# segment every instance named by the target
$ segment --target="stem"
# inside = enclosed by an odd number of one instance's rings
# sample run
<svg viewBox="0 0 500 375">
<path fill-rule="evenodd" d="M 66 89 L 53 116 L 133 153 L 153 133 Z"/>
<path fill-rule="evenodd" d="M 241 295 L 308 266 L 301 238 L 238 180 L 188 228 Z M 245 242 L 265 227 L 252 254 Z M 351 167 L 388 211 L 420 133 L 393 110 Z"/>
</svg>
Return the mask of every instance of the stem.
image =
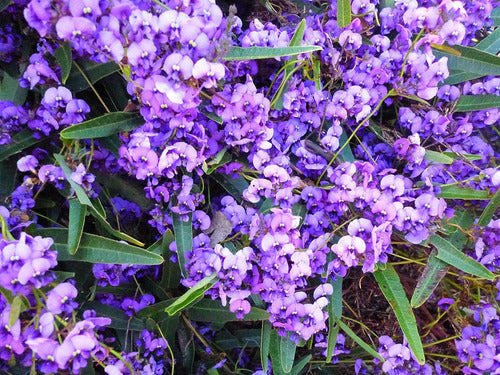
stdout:
<svg viewBox="0 0 500 375">
<path fill-rule="evenodd" d="M 0 219 L 1 231 L 3 238 L 8 241 L 14 241 L 15 239 L 10 232 L 9 233 L 7 222 L 6 224 L 5 218 L 1 215 L 0 214 Z"/>
</svg>

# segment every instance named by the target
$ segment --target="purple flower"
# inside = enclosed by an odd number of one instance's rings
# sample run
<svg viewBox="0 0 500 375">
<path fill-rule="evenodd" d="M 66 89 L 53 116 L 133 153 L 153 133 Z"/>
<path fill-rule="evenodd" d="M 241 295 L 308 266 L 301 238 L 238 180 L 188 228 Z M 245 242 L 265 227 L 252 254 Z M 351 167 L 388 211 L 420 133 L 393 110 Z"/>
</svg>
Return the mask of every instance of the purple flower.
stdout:
<svg viewBox="0 0 500 375">
<path fill-rule="evenodd" d="M 77 290 L 72 284 L 68 283 L 62 283 L 57 285 L 53 290 L 49 292 L 46 303 L 48 309 L 51 313 L 55 314 L 59 314 L 63 312 L 70 314 L 78 305 L 77 303 L 72 301 L 78 294 Z"/>
<path fill-rule="evenodd" d="M 24 172 L 31 171 L 35 173 L 35 169 L 38 165 L 38 161 L 34 156 L 30 155 L 23 157 L 17 161 L 17 167 L 19 171 Z"/>
<path fill-rule="evenodd" d="M 58 37 L 64 40 L 65 39 L 71 40 L 78 39 L 82 38 L 83 39 L 87 38 L 95 32 L 96 28 L 95 24 L 90 20 L 86 18 L 82 17 L 78 17 L 64 16 L 59 19 L 56 25 L 56 29 Z"/>
<path fill-rule="evenodd" d="M 337 244 L 333 245 L 331 249 L 348 267 L 356 266 L 359 260 L 358 256 L 364 253 L 366 249 L 366 245 L 364 241 L 360 238 L 355 236 L 344 236 L 339 240 Z"/>
</svg>

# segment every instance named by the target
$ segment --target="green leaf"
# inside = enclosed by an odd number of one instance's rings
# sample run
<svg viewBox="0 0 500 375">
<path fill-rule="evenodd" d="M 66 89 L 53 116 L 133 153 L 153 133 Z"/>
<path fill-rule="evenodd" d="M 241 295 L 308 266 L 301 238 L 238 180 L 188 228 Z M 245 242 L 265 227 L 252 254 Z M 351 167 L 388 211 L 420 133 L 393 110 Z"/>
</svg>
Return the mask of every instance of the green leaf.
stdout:
<svg viewBox="0 0 500 375">
<path fill-rule="evenodd" d="M 281 375 L 285 374 L 282 367 L 281 362 L 281 349 L 280 344 L 281 342 L 277 330 L 272 329 L 270 339 L 269 354 L 271 359 L 273 374 L 276 375 Z"/>
<path fill-rule="evenodd" d="M 339 156 L 342 161 L 347 162 L 354 162 L 355 160 L 353 153 L 349 144 L 347 144 L 347 145 L 342 151 Z M 345 144 L 347 143 L 348 138 L 346 134 L 344 127 L 342 130 L 342 134 L 340 135 L 339 142 L 340 148 Z"/>
<path fill-rule="evenodd" d="M 85 310 L 90 309 L 95 310 L 98 316 L 107 317 L 111 319 L 111 323 L 109 327 L 121 330 L 127 330 L 142 331 L 145 327 L 144 323 L 139 319 L 135 317 L 129 317 L 121 310 L 117 308 L 101 303 L 97 301 L 92 301 L 84 304 Z"/>
<path fill-rule="evenodd" d="M 426 150 L 425 154 L 424 159 L 430 161 L 445 164 L 452 164 L 454 160 L 454 159 L 441 152 L 437 152 L 429 150 Z"/>
<path fill-rule="evenodd" d="M 86 61 L 78 60 L 77 62 L 90 82 L 94 84 L 103 78 L 121 70 L 115 62 L 97 63 L 90 61 Z M 66 86 L 74 92 L 78 92 L 89 88 L 89 84 L 75 66 L 74 63 L 70 74 L 66 83 Z"/>
<path fill-rule="evenodd" d="M 495 7 L 492 11 L 490 15 L 494 22 L 494 26 L 500 26 L 500 7 Z"/>
<path fill-rule="evenodd" d="M 223 188 L 234 198 L 238 201 L 242 202 L 242 196 L 244 191 L 249 187 L 249 183 L 241 176 L 235 179 L 228 175 L 216 173 L 211 176 L 219 183 L 219 185 Z"/>
<path fill-rule="evenodd" d="M 500 205 L 500 190 L 498 190 L 494 195 L 491 200 L 482 213 L 478 221 L 477 225 L 480 226 L 485 226 L 489 223 L 493 216 L 496 211 Z"/>
<path fill-rule="evenodd" d="M 229 61 L 251 60 L 260 59 L 265 59 L 278 57 L 291 56 L 322 50 L 322 48 L 318 46 L 296 46 L 294 47 L 245 47 L 247 48 L 239 47 L 232 47 L 228 54 L 222 58 L 222 60 Z"/>
<path fill-rule="evenodd" d="M 9 326 L 12 327 L 16 322 L 19 318 L 23 305 L 23 301 L 21 297 L 22 296 L 16 295 L 13 300 L 10 306 L 9 322 Z"/>
<path fill-rule="evenodd" d="M 441 198 L 450 199 L 476 200 L 486 200 L 490 199 L 490 195 L 489 195 L 488 191 L 482 190 L 476 190 L 471 188 L 456 186 L 458 185 L 450 185 L 448 186 L 441 186 L 441 192 L 437 196 Z"/>
<path fill-rule="evenodd" d="M 288 332 L 286 336 L 279 336 L 280 354 L 280 359 L 281 367 L 284 373 L 290 373 L 293 367 L 295 357 L 296 347 L 296 343 L 290 339 L 290 333 Z"/>
<path fill-rule="evenodd" d="M 419 363 L 423 365 L 425 362 L 425 358 L 422 343 L 419 334 L 415 317 L 397 273 L 392 265 L 386 263 L 386 270 L 377 269 L 373 274 L 380 287 L 382 292 L 391 306 L 395 314 L 401 328 L 408 342 L 409 346 Z"/>
<path fill-rule="evenodd" d="M 490 280 L 494 280 L 494 275 L 483 265 L 472 258 L 466 255 L 447 240 L 435 234 L 429 237 L 429 242 L 437 248 L 438 252 L 437 258 L 451 265 L 464 272 L 483 278 Z"/>
<path fill-rule="evenodd" d="M 173 303 L 164 310 L 168 313 L 168 315 L 172 316 L 181 311 L 185 309 L 192 304 L 203 297 L 205 292 L 210 289 L 217 280 L 216 274 L 211 274 L 213 275 L 208 276 L 201 280 L 187 291 L 181 296 L 176 299 L 174 303 Z"/>
<path fill-rule="evenodd" d="M 73 198 L 69 200 L 69 216 L 68 239 L 68 253 L 73 256 L 77 251 L 82 235 L 85 222 L 85 218 L 87 209 L 88 206 L 82 205 L 77 199 Z"/>
<path fill-rule="evenodd" d="M 305 367 L 310 361 L 312 359 L 312 355 L 309 354 L 298 361 L 295 364 L 292 369 L 290 373 L 292 375 L 299 375 L 299 374 Z"/>
<path fill-rule="evenodd" d="M 5 145 L 0 146 L 0 162 L 19 152 L 42 141 L 44 139 L 37 139 L 33 137 L 33 133 L 27 129 L 25 129 L 20 132 L 12 136 L 12 143 Z"/>
<path fill-rule="evenodd" d="M 72 64 L 72 52 L 70 43 L 67 41 L 60 45 L 60 47 L 55 50 L 54 53 L 56 60 L 61 68 L 61 79 L 63 84 L 65 84 L 69 76 L 71 70 Z"/>
<path fill-rule="evenodd" d="M 80 203 L 89 206 L 93 206 L 85 191 L 82 187 L 71 179 L 72 171 L 66 163 L 64 157 L 60 154 L 54 154 L 54 157 L 63 171 L 67 180 L 73 189 Z"/>
<path fill-rule="evenodd" d="M 446 151 L 441 153 L 455 160 L 459 160 L 462 158 L 464 158 L 471 161 L 478 160 L 479 160 L 483 157 L 480 155 L 471 154 L 467 154 L 452 152 Z"/>
<path fill-rule="evenodd" d="M 355 332 L 350 329 L 350 327 L 340 320 L 338 322 L 339 327 L 361 347 L 368 353 L 372 356 L 377 358 L 382 361 L 384 361 L 384 360 L 377 351 L 377 350 L 373 348 L 373 347 L 362 340 Z"/>
<path fill-rule="evenodd" d="M 7 161 L 0 162 L 0 176 L 9 176 L 9 178 L 0 178 L 0 201 L 4 202 L 5 199 L 14 191 L 17 186 L 16 182 L 18 173 L 16 162 L 13 160 L 9 160 Z"/>
<path fill-rule="evenodd" d="M 468 73 L 477 74 L 481 76 L 492 75 L 500 75 L 500 57 L 496 56 L 496 55 L 481 51 L 476 48 L 460 46 L 455 45 L 453 47 L 433 45 L 434 49 L 433 53 L 437 58 L 446 57 L 448 58 L 448 68 L 452 70 L 456 70 Z M 449 84 L 449 81 L 445 80 L 445 83 Z"/>
<path fill-rule="evenodd" d="M 62 139 L 89 139 L 106 137 L 117 133 L 130 131 L 144 124 L 144 119 L 139 114 L 131 112 L 113 112 L 90 120 L 79 123 L 62 130 L 60 133 Z"/>
<path fill-rule="evenodd" d="M 5 101 L 9 101 L 17 105 L 23 105 L 25 102 L 28 93 L 28 89 L 20 86 L 19 82 L 17 77 L 13 77 L 6 72 L 4 73 L 0 88 L 0 100 Z"/>
<path fill-rule="evenodd" d="M 498 28 L 495 30 L 485 38 L 476 45 L 475 48 L 479 49 L 479 50 L 493 54 L 497 54 L 500 50 L 500 28 Z"/>
<path fill-rule="evenodd" d="M 58 252 L 58 261 L 79 261 L 93 263 L 116 264 L 155 265 L 161 264 L 164 260 L 161 256 L 147 251 L 138 247 L 92 234 L 83 233 L 80 243 L 79 251 L 73 255 L 69 254 L 67 246 L 68 240 L 68 230 L 64 228 L 42 228 L 35 230 L 36 234 L 46 237 L 52 237 L 54 240 L 54 247 Z"/>
<path fill-rule="evenodd" d="M 446 80 L 445 79 L 444 84 L 454 85 L 460 83 L 482 77 L 483 75 L 484 74 L 471 73 L 458 70 L 450 69 L 450 74 Z"/>
<path fill-rule="evenodd" d="M 448 267 L 447 263 L 444 262 L 437 258 L 435 253 L 431 253 L 429 257 L 426 265 L 420 276 L 412 296 L 411 302 L 411 306 L 415 308 L 419 307 L 425 303 L 446 274 Z"/>
<path fill-rule="evenodd" d="M 0 0 L 0 12 L 4 10 L 10 5 L 12 4 L 12 0 Z"/>
<path fill-rule="evenodd" d="M 336 280 L 331 282 L 333 289 L 333 293 L 329 297 L 328 313 L 329 319 L 328 338 L 326 360 L 327 363 L 331 363 L 335 346 L 336 345 L 339 329 L 337 322 L 342 316 L 342 290 L 343 278 L 338 276 L 337 276 Z"/>
<path fill-rule="evenodd" d="M 90 213 L 98 222 L 103 229 L 110 234 L 115 237 L 122 240 L 126 241 L 135 245 L 143 247 L 144 243 L 127 234 L 114 229 L 111 225 L 101 213 L 93 204 L 89 208 Z"/>
<path fill-rule="evenodd" d="M 500 107 L 500 96 L 492 95 L 462 95 L 459 99 L 454 109 L 457 112 L 464 112 L 477 111 L 487 109 L 491 109 Z"/>
<path fill-rule="evenodd" d="M 162 321 L 167 317 L 168 319 L 168 314 L 165 314 L 165 309 L 174 303 L 178 298 L 170 298 L 172 299 L 165 300 L 146 307 L 142 309 L 137 312 L 137 317 L 141 319 L 145 319 L 150 318 L 158 322 Z"/>
<path fill-rule="evenodd" d="M 170 244 L 174 241 L 174 234 L 169 228 L 164 234 L 161 240 L 161 251 L 162 255 L 165 260 L 162 270 L 162 277 L 160 283 L 163 289 L 172 289 L 177 288 L 180 282 L 180 270 L 178 264 L 173 262 L 170 260 L 171 252 L 169 248 Z"/>
<path fill-rule="evenodd" d="M 337 3 L 337 21 L 338 27 L 343 28 L 349 26 L 351 22 L 351 5 L 350 0 L 338 0 Z"/>
<path fill-rule="evenodd" d="M 262 322 L 261 339 L 260 354 L 263 371 L 267 374 L 269 367 L 269 354 L 270 350 L 271 336 L 273 331 L 272 329 L 272 325 L 268 320 Z"/>
<path fill-rule="evenodd" d="M 235 314 L 229 310 L 229 306 L 222 306 L 220 301 L 208 299 L 202 299 L 194 305 L 186 310 L 187 315 L 191 320 L 201 322 L 223 323 L 237 321 L 263 321 L 269 319 L 269 313 L 263 309 L 252 307 L 249 313 L 244 315 L 244 319 L 238 319 Z"/>
<path fill-rule="evenodd" d="M 192 214 L 183 215 L 188 217 L 188 221 L 183 221 L 181 215 L 174 213 L 172 215 L 173 225 L 175 240 L 177 251 L 177 256 L 180 269 L 182 275 L 186 278 L 186 271 L 185 266 L 186 258 L 186 254 L 192 250 L 193 241 L 192 224 Z"/>
<path fill-rule="evenodd" d="M 289 45 L 290 47 L 299 46 L 301 45 L 303 40 L 306 26 L 306 22 L 304 18 L 299 24 L 296 29 L 293 36 L 290 41 Z"/>
<path fill-rule="evenodd" d="M 217 334 L 215 338 L 215 342 L 218 347 L 223 350 L 231 350 L 235 348 L 249 348 L 260 347 L 261 341 L 261 329 L 250 329 L 248 328 L 229 332 L 230 331 L 225 330 L 221 331 Z"/>
<path fill-rule="evenodd" d="M 128 200 L 138 204 L 143 211 L 150 210 L 153 206 L 150 200 L 145 197 L 144 191 L 138 180 L 132 179 L 128 179 L 118 175 L 106 174 L 95 172 L 98 182 L 106 187 L 112 195 L 119 195 Z M 126 185 L 126 189 L 122 188 Z"/>
</svg>

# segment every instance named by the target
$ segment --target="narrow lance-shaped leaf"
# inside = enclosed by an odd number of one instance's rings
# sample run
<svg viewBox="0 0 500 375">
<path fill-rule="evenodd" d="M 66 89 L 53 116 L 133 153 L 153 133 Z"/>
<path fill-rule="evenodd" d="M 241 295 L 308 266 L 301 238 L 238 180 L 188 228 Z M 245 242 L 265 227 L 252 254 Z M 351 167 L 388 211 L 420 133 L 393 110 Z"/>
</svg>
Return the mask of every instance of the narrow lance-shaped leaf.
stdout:
<svg viewBox="0 0 500 375">
<path fill-rule="evenodd" d="M 262 367 L 264 372 L 267 373 L 269 368 L 269 356 L 271 336 L 272 330 L 272 326 L 270 322 L 264 321 L 262 324 L 261 338 L 260 353 Z"/>
<path fill-rule="evenodd" d="M 464 272 L 490 280 L 494 280 L 494 275 L 483 265 L 472 258 L 466 255 L 447 240 L 435 234 L 429 237 L 429 242 L 437 248 L 438 252 L 437 258 L 451 265 Z"/>
<path fill-rule="evenodd" d="M 280 346 L 280 357 L 281 367 L 284 373 L 290 373 L 293 367 L 295 357 L 296 347 L 296 343 L 290 339 L 290 332 L 285 336 L 279 336 Z"/>
<path fill-rule="evenodd" d="M 5 72 L 4 73 L 3 78 L 1 82 L 0 91 L 0 100 L 10 101 L 17 105 L 23 105 L 25 102 L 28 93 L 28 89 L 20 86 L 18 78 L 12 76 Z"/>
<path fill-rule="evenodd" d="M 186 309 L 186 313 L 191 320 L 200 322 L 223 323 L 234 321 L 265 321 L 269 319 L 269 313 L 263 309 L 252 307 L 248 313 L 244 315 L 243 319 L 238 319 L 235 313 L 231 312 L 228 305 L 222 306 L 220 301 L 208 299 L 203 299 Z"/>
<path fill-rule="evenodd" d="M 463 187 L 455 185 L 448 186 L 440 186 L 441 191 L 438 195 L 438 197 L 448 199 L 478 200 L 486 200 L 490 198 L 488 191 L 484 190 L 476 190 L 471 188 Z"/>
<path fill-rule="evenodd" d="M 500 96 L 494 95 L 462 95 L 459 99 L 454 109 L 457 112 L 466 112 L 477 111 L 487 109 L 491 109 L 500 107 Z"/>
<path fill-rule="evenodd" d="M 495 30 L 475 46 L 475 48 L 479 49 L 479 50 L 493 54 L 497 54 L 500 50 L 500 28 L 498 28 Z"/>
<path fill-rule="evenodd" d="M 11 306 L 10 304 L 9 325 L 11 327 L 15 324 L 19 317 L 22 311 L 23 303 L 22 298 L 18 295 L 16 295 L 13 300 Z"/>
<path fill-rule="evenodd" d="M 61 68 L 61 80 L 63 84 L 65 84 L 69 76 L 71 70 L 72 64 L 72 54 L 70 42 L 66 41 L 59 46 L 54 52 L 54 55 Z"/>
<path fill-rule="evenodd" d="M 478 221 L 477 225 L 480 226 L 485 226 L 489 223 L 498 207 L 500 206 L 500 188 L 494 195 L 482 213 Z"/>
<path fill-rule="evenodd" d="M 186 254 L 192 250 L 193 241 L 192 230 L 192 214 L 180 215 L 174 213 L 172 216 L 175 241 L 177 252 L 177 256 L 181 273 L 186 278 L 186 271 L 185 267 L 186 259 Z M 183 220 L 183 216 L 188 218 L 186 221 Z"/>
<path fill-rule="evenodd" d="M 426 150 L 425 154 L 424 159 L 430 161 L 445 164 L 452 164 L 454 160 L 454 159 L 442 153 L 429 150 Z"/>
<path fill-rule="evenodd" d="M 205 292 L 210 289 L 217 279 L 216 274 L 211 275 L 206 277 L 200 281 L 181 296 L 177 300 L 164 310 L 171 316 L 185 309 L 190 305 L 197 301 L 198 299 L 202 298 Z"/>
<path fill-rule="evenodd" d="M 296 362 L 293 367 L 290 373 L 292 375 L 299 375 L 299 374 L 305 367 L 310 361 L 312 359 L 312 355 L 309 354 Z"/>
<path fill-rule="evenodd" d="M 440 282 L 446 274 L 448 268 L 448 264 L 437 258 L 435 253 L 431 253 L 425 267 L 420 276 L 412 296 L 411 305 L 413 308 L 417 308 L 425 303 Z"/>
<path fill-rule="evenodd" d="M 340 28 L 343 28 L 349 26 L 351 22 L 351 5 L 350 0 L 338 0 L 337 3 L 337 23 Z"/>
<path fill-rule="evenodd" d="M 245 47 L 247 48 L 239 47 L 232 47 L 228 54 L 221 59 L 228 61 L 248 60 L 263 59 L 288 56 L 292 56 L 315 51 L 321 50 L 322 48 L 318 46 L 296 46 L 292 47 Z"/>
<path fill-rule="evenodd" d="M 337 276 L 336 280 L 331 283 L 333 287 L 333 292 L 329 298 L 328 313 L 329 317 L 328 340 L 327 347 L 326 362 L 330 363 L 332 359 L 335 347 L 337 340 L 339 329 L 337 322 L 341 318 L 342 314 L 342 290 L 343 278 Z"/>
<path fill-rule="evenodd" d="M 75 192 L 76 195 L 81 204 L 92 206 L 92 204 L 87 194 L 83 188 L 78 184 L 74 181 L 71 178 L 72 171 L 66 163 L 65 158 L 60 154 L 54 154 L 54 157 L 63 171 L 67 180 Z"/>
<path fill-rule="evenodd" d="M 61 138 L 66 139 L 89 139 L 107 137 L 122 132 L 127 132 L 133 130 L 144 123 L 144 119 L 139 114 L 131 112 L 113 112 L 84 122 L 73 125 L 65 129 L 60 132 Z"/>
<path fill-rule="evenodd" d="M 371 346 L 362 340 L 355 332 L 350 329 L 350 327 L 340 320 L 338 322 L 339 327 L 361 347 L 368 353 L 374 357 L 378 358 L 379 360 L 384 361 L 384 360 L 376 350 Z"/>
<path fill-rule="evenodd" d="M 80 261 L 92 263 L 117 264 L 156 265 L 160 264 L 164 261 L 161 256 L 147 251 L 141 248 L 107 238 L 87 233 L 83 233 L 81 239 L 79 249 L 77 253 L 73 255 L 69 254 L 67 245 L 68 243 L 68 230 L 64 228 L 43 228 L 36 230 L 36 234 L 45 237 L 50 237 L 54 239 L 54 247 L 58 253 L 58 261 Z"/>
<path fill-rule="evenodd" d="M 41 142 L 44 138 L 38 139 L 33 137 L 33 134 L 29 129 L 25 129 L 20 132 L 12 136 L 12 143 L 0 146 L 0 161 L 4 160 L 24 149 L 32 146 L 37 143 Z"/>
<path fill-rule="evenodd" d="M 78 249 L 83 231 L 85 220 L 87 206 L 81 204 L 77 199 L 74 198 L 69 200 L 69 215 L 68 238 L 68 252 L 70 255 L 74 255 Z"/>
<path fill-rule="evenodd" d="M 409 346 L 419 363 L 423 365 L 425 362 L 425 358 L 422 344 L 418 330 L 415 317 L 398 275 L 392 265 L 386 263 L 386 270 L 377 269 L 373 274 L 380 287 L 382 292 L 391 306 L 395 314 L 401 328 L 408 342 Z"/>
<path fill-rule="evenodd" d="M 482 76 L 489 75 L 500 75 L 500 57 L 489 53 L 478 50 L 477 48 L 460 46 L 453 46 L 453 47 L 433 45 L 434 50 L 433 53 L 438 58 L 447 57 L 448 61 L 447 65 L 450 70 L 455 70 L 475 74 Z M 450 82 L 445 80 L 445 83 Z"/>
</svg>

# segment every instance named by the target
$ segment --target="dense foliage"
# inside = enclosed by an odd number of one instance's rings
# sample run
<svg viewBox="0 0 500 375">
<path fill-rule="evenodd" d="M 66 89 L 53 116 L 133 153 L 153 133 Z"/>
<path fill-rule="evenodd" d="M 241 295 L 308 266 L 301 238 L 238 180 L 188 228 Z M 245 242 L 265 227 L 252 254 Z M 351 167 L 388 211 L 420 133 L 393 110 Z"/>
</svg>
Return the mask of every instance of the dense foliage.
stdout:
<svg viewBox="0 0 500 375">
<path fill-rule="evenodd" d="M 373 374 L 497 374 L 500 370 L 500 326 L 496 279 L 500 262 L 500 148 L 500 3 L 496 0 L 364 0 L 240 2 L 239 9 L 221 0 L 2 0 L 0 27 L 0 227 L 0 369 L 9 373 L 128 374 L 207 373 L 271 374 L 340 373 Z"/>
</svg>

